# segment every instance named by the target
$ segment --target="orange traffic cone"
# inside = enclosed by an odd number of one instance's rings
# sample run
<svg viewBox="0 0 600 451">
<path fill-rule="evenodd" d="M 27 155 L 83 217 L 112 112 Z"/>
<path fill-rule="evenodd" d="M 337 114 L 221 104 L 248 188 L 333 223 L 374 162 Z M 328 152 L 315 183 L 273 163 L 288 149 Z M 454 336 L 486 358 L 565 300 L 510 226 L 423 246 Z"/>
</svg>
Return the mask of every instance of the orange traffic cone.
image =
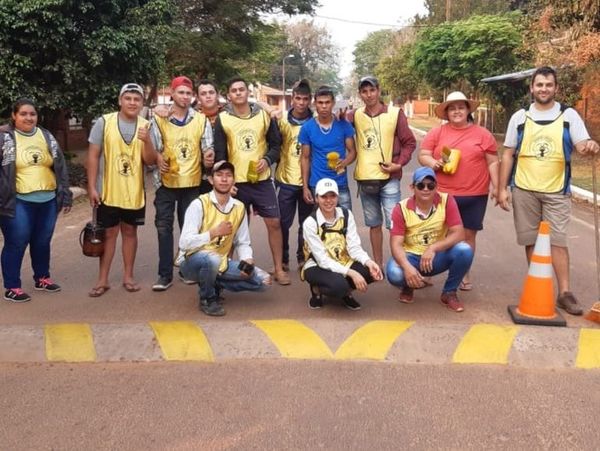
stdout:
<svg viewBox="0 0 600 451">
<path fill-rule="evenodd" d="M 515 323 L 520 324 L 539 325 L 566 326 L 566 320 L 556 311 L 553 284 L 553 272 L 550 239 L 550 226 L 548 222 L 542 221 L 540 226 L 523 291 L 521 297 L 519 306 L 512 305 L 508 307 L 509 313 Z"/>
</svg>

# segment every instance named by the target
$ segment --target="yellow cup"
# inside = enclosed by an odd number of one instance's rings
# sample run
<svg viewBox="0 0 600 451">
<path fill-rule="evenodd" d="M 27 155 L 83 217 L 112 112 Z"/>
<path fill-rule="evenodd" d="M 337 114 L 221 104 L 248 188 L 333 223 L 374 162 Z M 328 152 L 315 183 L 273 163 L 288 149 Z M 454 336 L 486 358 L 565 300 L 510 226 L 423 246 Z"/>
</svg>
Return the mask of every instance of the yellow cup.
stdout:
<svg viewBox="0 0 600 451">
<path fill-rule="evenodd" d="M 258 162 L 253 160 L 250 160 L 248 164 L 247 180 L 251 183 L 257 183 L 259 179 L 259 176 L 257 170 L 257 166 Z"/>
<path fill-rule="evenodd" d="M 326 155 L 327 161 L 327 167 L 332 170 L 336 170 L 336 168 L 340 160 L 340 155 L 339 153 L 334 151 L 335 152 L 330 152 Z"/>
</svg>

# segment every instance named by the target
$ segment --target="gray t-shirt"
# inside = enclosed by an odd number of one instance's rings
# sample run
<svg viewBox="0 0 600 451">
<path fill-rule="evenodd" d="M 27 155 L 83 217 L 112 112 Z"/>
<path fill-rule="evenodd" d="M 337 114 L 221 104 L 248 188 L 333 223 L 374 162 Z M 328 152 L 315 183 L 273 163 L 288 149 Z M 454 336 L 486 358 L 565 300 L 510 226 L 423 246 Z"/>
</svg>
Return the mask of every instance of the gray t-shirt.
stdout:
<svg viewBox="0 0 600 451">
<path fill-rule="evenodd" d="M 128 121 L 118 116 L 118 124 L 119 130 L 124 140 L 128 144 L 130 144 L 136 132 L 137 121 Z M 102 150 L 103 148 L 103 139 L 105 120 L 101 115 L 92 127 L 88 141 L 93 144 L 99 145 Z"/>
<path fill-rule="evenodd" d="M 564 112 L 564 120 L 569 123 L 569 129 L 571 141 L 574 145 L 584 140 L 591 139 L 583 121 L 577 112 L 572 108 L 567 108 Z M 504 142 L 504 146 L 510 148 L 516 148 L 517 144 L 518 127 L 526 121 L 526 112 L 524 108 L 513 114 L 508 125 Z M 538 110 L 533 103 L 528 109 L 530 117 L 535 121 L 553 121 L 559 116 L 561 104 L 556 101 L 550 110 Z"/>
</svg>

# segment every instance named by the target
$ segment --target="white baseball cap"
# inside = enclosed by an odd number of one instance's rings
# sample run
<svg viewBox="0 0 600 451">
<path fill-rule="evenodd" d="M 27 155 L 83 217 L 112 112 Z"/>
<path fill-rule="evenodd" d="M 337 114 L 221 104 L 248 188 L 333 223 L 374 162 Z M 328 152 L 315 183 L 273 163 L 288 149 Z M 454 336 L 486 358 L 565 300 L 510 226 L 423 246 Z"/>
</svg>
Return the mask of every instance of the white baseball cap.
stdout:
<svg viewBox="0 0 600 451">
<path fill-rule="evenodd" d="M 323 178 L 318 181 L 315 188 L 315 194 L 321 196 L 331 192 L 336 193 L 334 194 L 339 195 L 339 192 L 337 184 L 333 179 L 327 178 Z"/>
</svg>

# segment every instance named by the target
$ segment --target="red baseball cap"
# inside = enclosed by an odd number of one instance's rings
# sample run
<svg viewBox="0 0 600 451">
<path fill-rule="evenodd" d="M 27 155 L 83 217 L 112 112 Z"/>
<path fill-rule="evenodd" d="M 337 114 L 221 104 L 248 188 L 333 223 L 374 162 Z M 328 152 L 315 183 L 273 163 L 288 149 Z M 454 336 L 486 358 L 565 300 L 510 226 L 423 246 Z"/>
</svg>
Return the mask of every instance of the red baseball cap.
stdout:
<svg viewBox="0 0 600 451">
<path fill-rule="evenodd" d="M 193 90 L 193 84 L 191 80 L 187 77 L 183 76 L 180 76 L 173 78 L 171 82 L 171 90 L 174 90 L 173 91 L 182 85 L 188 87 L 192 90 Z"/>
</svg>

